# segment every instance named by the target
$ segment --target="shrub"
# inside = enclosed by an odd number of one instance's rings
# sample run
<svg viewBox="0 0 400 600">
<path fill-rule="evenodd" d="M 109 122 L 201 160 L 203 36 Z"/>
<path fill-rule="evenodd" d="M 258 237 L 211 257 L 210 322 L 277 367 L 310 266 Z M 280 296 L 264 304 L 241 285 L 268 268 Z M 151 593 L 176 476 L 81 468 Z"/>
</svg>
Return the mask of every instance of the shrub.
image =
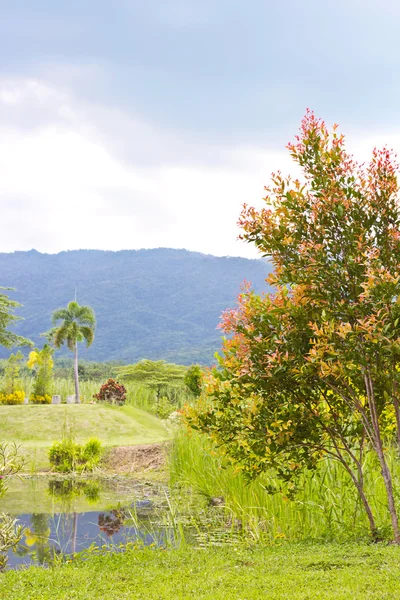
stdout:
<svg viewBox="0 0 400 600">
<path fill-rule="evenodd" d="M 102 385 L 98 394 L 93 395 L 98 401 L 121 405 L 125 403 L 126 399 L 126 388 L 116 380 L 110 378 L 107 382 Z"/>
<path fill-rule="evenodd" d="M 156 407 L 155 411 L 157 415 L 158 416 L 162 419 L 164 419 L 168 418 L 171 414 L 172 413 L 176 411 L 176 406 L 172 403 L 170 401 L 167 397 L 163 396 L 164 397 L 161 397 Z"/>
<path fill-rule="evenodd" d="M 33 404 L 50 404 L 52 400 L 52 398 L 50 395 L 46 394 L 42 395 L 32 394 L 31 393 L 30 400 Z"/>
<path fill-rule="evenodd" d="M 31 398 L 34 403 L 43 404 L 47 404 L 51 402 L 51 396 L 53 392 L 53 359 L 54 349 L 47 344 L 45 344 L 42 350 L 36 349 L 30 352 L 27 364 L 28 367 L 33 370 L 35 377 L 33 387 L 33 393 Z M 50 400 L 46 401 L 49 396 Z M 38 397 L 37 401 L 33 400 Z"/>
<path fill-rule="evenodd" d="M 0 403 L 6 405 L 19 405 L 23 404 L 25 396 L 25 393 L 21 390 L 17 390 L 12 393 L 0 393 Z"/>
<path fill-rule="evenodd" d="M 70 439 L 64 439 L 60 442 L 55 442 L 49 450 L 49 460 L 55 471 L 64 473 L 71 472 L 93 471 L 99 464 L 103 451 L 103 447 L 100 441 L 96 438 L 92 438 L 84 445 L 79 444 Z"/>
</svg>

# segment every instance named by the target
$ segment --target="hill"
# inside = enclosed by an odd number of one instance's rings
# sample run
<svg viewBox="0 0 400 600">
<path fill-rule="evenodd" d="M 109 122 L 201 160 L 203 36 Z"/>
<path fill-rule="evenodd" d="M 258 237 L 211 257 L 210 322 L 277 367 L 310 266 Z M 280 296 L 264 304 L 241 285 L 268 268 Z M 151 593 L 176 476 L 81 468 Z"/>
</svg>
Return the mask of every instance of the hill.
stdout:
<svg viewBox="0 0 400 600">
<path fill-rule="evenodd" d="M 67 304 L 74 297 L 76 289 L 79 304 L 90 304 L 95 310 L 98 323 L 95 342 L 90 349 L 81 351 L 81 355 L 88 360 L 134 362 L 143 358 L 161 359 L 184 364 L 196 362 L 207 364 L 212 362 L 214 353 L 220 346 L 220 332 L 216 329 L 223 310 L 234 305 L 242 283 L 246 278 L 259 292 L 266 289 L 265 279 L 270 271 L 269 264 L 262 260 L 215 256 L 181 250 L 159 248 L 152 250 L 106 251 L 86 250 L 68 251 L 57 254 L 43 254 L 34 250 L 27 252 L 0 253 L 0 286 L 9 286 L 17 289 L 9 295 L 23 305 L 17 314 L 25 318 L 14 328 L 18 333 L 41 343 L 40 334 L 50 328 L 52 311 Z M 9 353 L 1 348 L 0 357 L 6 357 Z"/>
<path fill-rule="evenodd" d="M 73 404 L 75 405 L 49 405 L 5 406 L 1 406 L 0 439 L 7 443 L 15 443 L 21 447 L 21 455 L 26 457 L 26 468 L 32 468 L 32 462 L 36 462 L 35 469 L 49 468 L 48 455 L 48 449 L 56 439 L 61 441 L 66 422 L 73 425 L 75 441 L 82 443 L 86 442 L 89 437 L 95 437 L 101 440 L 105 447 L 134 446 L 140 444 L 146 444 L 165 441 L 168 437 L 168 433 L 160 420 L 154 416 L 129 405 L 119 408 L 107 405 Z"/>
</svg>

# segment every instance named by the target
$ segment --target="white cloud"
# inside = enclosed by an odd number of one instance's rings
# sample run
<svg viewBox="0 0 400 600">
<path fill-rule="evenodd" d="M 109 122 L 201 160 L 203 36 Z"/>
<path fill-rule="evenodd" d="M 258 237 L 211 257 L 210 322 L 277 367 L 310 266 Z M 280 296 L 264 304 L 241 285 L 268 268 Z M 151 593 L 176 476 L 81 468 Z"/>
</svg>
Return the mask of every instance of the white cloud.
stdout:
<svg viewBox="0 0 400 600">
<path fill-rule="evenodd" d="M 69 92 L 43 81 L 11 80 L 0 82 L 0 251 L 27 250 L 33 247 L 42 252 L 56 252 L 67 249 L 88 248 L 113 249 L 148 248 L 164 246 L 182 248 L 220 255 L 258 256 L 254 247 L 236 241 L 239 231 L 236 224 L 243 203 L 262 205 L 263 185 L 267 183 L 272 170 L 294 173 L 294 166 L 286 151 L 266 152 L 262 148 L 208 144 L 184 133 L 161 130 L 120 111 L 82 102 Z M 381 145 L 385 140 L 358 133 L 350 137 L 349 146 L 361 160 L 368 159 L 373 145 Z M 400 137 L 394 132 L 386 142 L 398 149 Z"/>
<path fill-rule="evenodd" d="M 122 113 L 100 107 L 80 104 L 73 96 L 46 83 L 35 81 L 5 81 L 0 87 L 0 198 L 2 212 L 0 227 L 0 252 L 35 248 L 40 251 L 55 252 L 66 249 L 87 248 L 118 249 L 169 246 L 222 255 L 256 256 L 255 249 L 236 241 L 238 232 L 236 224 L 243 202 L 256 203 L 260 200 L 271 170 L 288 163 L 287 155 L 264 153 L 258 149 L 200 145 L 183 136 L 175 140 L 171 132 L 159 131 Z M 123 161 L 124 133 L 128 150 Z M 217 166 L 210 166 L 210 157 L 216 156 Z M 148 160 L 140 160 L 142 147 Z"/>
</svg>

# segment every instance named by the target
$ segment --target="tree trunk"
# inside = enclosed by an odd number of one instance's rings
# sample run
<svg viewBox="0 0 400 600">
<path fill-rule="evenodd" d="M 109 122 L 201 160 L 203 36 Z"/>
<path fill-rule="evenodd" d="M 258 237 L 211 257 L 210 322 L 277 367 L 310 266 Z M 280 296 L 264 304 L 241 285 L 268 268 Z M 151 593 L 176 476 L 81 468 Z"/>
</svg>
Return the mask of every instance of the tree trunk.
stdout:
<svg viewBox="0 0 400 600">
<path fill-rule="evenodd" d="M 370 505 L 366 496 L 364 490 L 363 482 L 356 481 L 358 480 L 352 477 L 358 492 L 360 498 L 366 512 L 369 522 L 372 540 L 375 542 L 379 541 L 378 538 L 378 532 L 372 511 Z"/>
<path fill-rule="evenodd" d="M 75 388 L 75 402 L 80 404 L 79 385 L 78 362 L 78 343 L 76 340 L 75 344 L 74 361 L 74 366 Z"/>
<path fill-rule="evenodd" d="M 75 511 L 74 513 L 73 520 L 73 527 L 72 546 L 72 556 L 74 557 L 76 553 L 77 530 L 78 528 L 78 515 Z"/>
<path fill-rule="evenodd" d="M 389 509 L 394 537 L 395 542 L 400 545 L 400 535 L 398 517 L 395 504 L 393 489 L 392 477 L 385 458 L 381 440 L 379 438 L 377 446 L 377 453 L 381 468 L 381 472 L 383 477 L 387 495 Z"/>
<path fill-rule="evenodd" d="M 397 399 L 398 398 L 393 398 L 393 403 L 395 411 L 396 422 L 397 428 L 397 432 L 396 430 L 397 437 L 398 451 L 400 451 L 400 412 L 399 403 Z"/>
<path fill-rule="evenodd" d="M 365 377 L 365 381 L 368 400 L 371 416 L 371 421 L 374 433 L 374 448 L 377 454 L 381 469 L 381 473 L 384 481 L 387 497 L 389 512 L 390 512 L 392 528 L 395 542 L 400 545 L 400 535 L 398 517 L 394 498 L 393 485 L 391 473 L 386 461 L 381 434 L 377 409 L 376 405 L 373 384 L 371 378 L 368 373 Z"/>
</svg>

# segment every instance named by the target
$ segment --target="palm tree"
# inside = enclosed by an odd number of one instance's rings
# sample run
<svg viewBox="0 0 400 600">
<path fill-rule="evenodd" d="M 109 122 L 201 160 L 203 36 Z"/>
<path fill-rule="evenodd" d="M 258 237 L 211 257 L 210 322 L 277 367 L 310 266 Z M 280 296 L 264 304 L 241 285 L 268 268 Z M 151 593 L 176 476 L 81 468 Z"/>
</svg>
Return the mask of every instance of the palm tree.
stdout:
<svg viewBox="0 0 400 600">
<path fill-rule="evenodd" d="M 55 327 L 48 332 L 48 336 L 56 348 L 60 348 L 65 342 L 69 349 L 74 353 L 75 396 L 75 402 L 80 402 L 79 387 L 78 364 L 78 342 L 86 341 L 87 348 L 91 345 L 94 339 L 94 332 L 96 325 L 95 315 L 93 309 L 89 306 L 81 306 L 75 301 L 71 301 L 66 308 L 59 309 L 53 312 L 52 321 Z"/>
</svg>

